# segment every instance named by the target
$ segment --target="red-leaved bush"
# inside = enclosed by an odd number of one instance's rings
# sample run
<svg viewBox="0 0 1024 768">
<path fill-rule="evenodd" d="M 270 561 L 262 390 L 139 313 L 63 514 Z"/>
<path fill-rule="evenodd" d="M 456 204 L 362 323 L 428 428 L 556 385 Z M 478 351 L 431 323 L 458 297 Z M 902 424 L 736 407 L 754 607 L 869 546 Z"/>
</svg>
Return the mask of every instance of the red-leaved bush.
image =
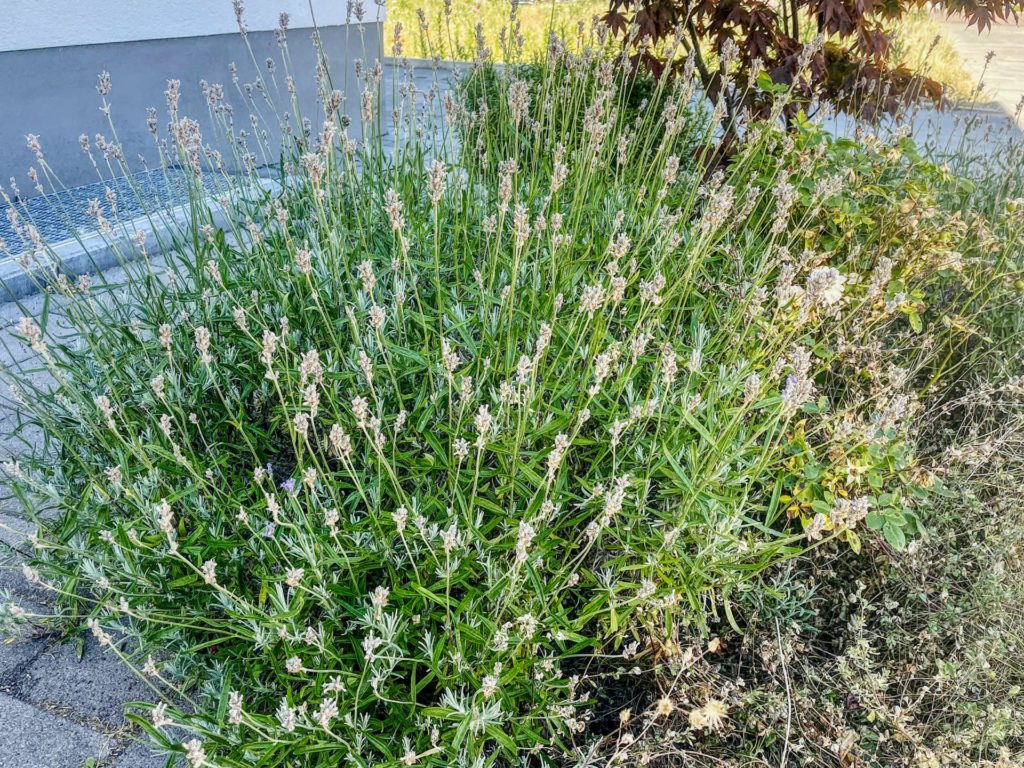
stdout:
<svg viewBox="0 0 1024 768">
<path fill-rule="evenodd" d="M 738 117 L 745 108 L 762 117 L 769 112 L 772 96 L 749 86 L 763 70 L 775 83 L 795 86 L 796 99 L 786 108 L 787 117 L 814 98 L 826 99 L 842 110 L 872 116 L 880 112 L 895 112 L 901 104 L 921 97 L 941 104 L 942 84 L 890 61 L 891 28 L 904 14 L 935 5 L 949 14 L 958 14 L 982 31 L 997 21 L 1019 18 L 1019 6 L 1010 0 L 942 0 L 936 4 L 918 0 L 728 0 L 611 0 L 604 19 L 629 49 L 634 66 L 659 74 L 665 68 L 665 49 L 678 44 L 693 52 L 694 65 L 709 96 L 714 100 L 721 98 L 731 117 Z M 718 57 L 708 58 L 709 47 Z"/>
</svg>

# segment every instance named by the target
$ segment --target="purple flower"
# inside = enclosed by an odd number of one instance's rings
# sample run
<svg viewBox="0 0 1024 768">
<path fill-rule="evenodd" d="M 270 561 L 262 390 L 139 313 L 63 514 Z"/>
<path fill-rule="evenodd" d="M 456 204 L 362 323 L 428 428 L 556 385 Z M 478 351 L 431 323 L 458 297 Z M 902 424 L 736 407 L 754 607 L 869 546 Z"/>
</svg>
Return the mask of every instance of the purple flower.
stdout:
<svg viewBox="0 0 1024 768">
<path fill-rule="evenodd" d="M 279 488 L 288 492 L 292 493 L 294 490 L 296 482 L 293 478 L 289 478 L 289 479 L 281 483 Z"/>
</svg>

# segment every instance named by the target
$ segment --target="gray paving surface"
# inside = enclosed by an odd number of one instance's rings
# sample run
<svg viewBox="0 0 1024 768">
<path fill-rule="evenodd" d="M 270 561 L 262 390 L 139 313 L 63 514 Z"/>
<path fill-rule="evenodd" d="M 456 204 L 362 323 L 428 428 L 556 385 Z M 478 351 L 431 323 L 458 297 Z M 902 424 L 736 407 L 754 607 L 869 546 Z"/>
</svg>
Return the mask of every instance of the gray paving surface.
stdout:
<svg viewBox="0 0 1024 768">
<path fill-rule="evenodd" d="M 39 231 L 43 238 L 51 242 L 57 242 L 71 236 L 73 231 L 81 230 L 92 231 L 95 222 L 87 211 L 90 200 L 97 200 L 102 207 L 104 215 L 109 218 L 133 219 L 151 210 L 157 201 L 181 204 L 187 197 L 183 173 L 177 169 L 141 171 L 134 176 L 102 181 L 70 189 L 48 189 L 45 194 L 29 198 L 24 202 L 27 218 Z M 18 243 L 19 239 L 6 216 L 0 216 L 0 238 L 11 244 Z M 106 198 L 108 188 L 115 194 L 116 211 L 111 211 L 111 205 Z M 206 179 L 212 185 L 212 180 Z"/>
<path fill-rule="evenodd" d="M 21 768 L 78 768 L 86 756 L 102 756 L 109 740 L 102 734 L 57 715 L 47 712 L 0 692 L 0 710 L 3 714 L 3 726 L 0 730 L 0 756 L 5 766 Z"/>
<path fill-rule="evenodd" d="M 0 598 L 20 606 L 29 616 L 31 624 L 14 637 L 0 636 L 0 765 L 21 768 L 77 768 L 90 758 L 99 759 L 99 765 L 120 768 L 154 768 L 165 765 L 165 758 L 156 758 L 147 747 L 132 740 L 137 735 L 123 717 L 125 702 L 156 700 L 154 692 L 112 654 L 102 650 L 90 634 L 63 637 L 58 623 L 52 621 L 53 605 L 45 590 L 26 582 L 19 566 L 28 558 L 23 535 L 33 529 L 9 498 L 0 514 Z"/>
<path fill-rule="evenodd" d="M 15 637 L 0 637 L 0 767 L 77 768 L 90 758 L 99 759 L 99 766 L 110 768 L 153 768 L 166 765 L 166 759 L 155 756 L 147 746 L 134 742 L 138 735 L 124 718 L 124 703 L 135 701 L 156 701 L 156 694 L 111 652 L 102 650 L 90 633 L 63 636 L 63 624 L 47 618 L 53 614 L 53 602 L 45 589 L 26 582 L 20 567 L 29 557 L 29 546 L 24 537 L 35 529 L 9 490 L 0 483 L 0 601 L 8 597 L 30 615 L 31 625 Z M 38 315 L 42 308 L 43 296 L 35 295 L 18 304 L 0 304 L 0 364 L 29 372 L 38 387 L 51 388 L 52 380 L 38 369 L 38 361 L 9 335 L 22 315 Z M 16 405 L 0 392 L 0 456 L 3 460 L 40 448 L 41 436 L 37 430 L 15 430 L 21 419 Z M 108 278 L 115 283 L 123 274 L 120 269 L 108 271 Z M 60 314 L 59 305 L 51 311 Z"/>
<path fill-rule="evenodd" d="M 976 27 L 968 28 L 961 18 L 955 16 L 950 18 L 938 18 L 954 47 L 963 59 L 965 68 L 970 75 L 983 84 L 984 93 L 1009 116 L 1015 117 L 1019 126 L 1024 129 L 1024 112 L 1021 108 L 1024 103 L 1024 20 L 1020 24 L 1008 23 L 995 24 L 984 32 L 979 33 Z"/>
<path fill-rule="evenodd" d="M 23 667 L 12 685 L 15 691 L 26 700 L 43 704 L 56 710 L 71 711 L 100 725 L 116 728 L 124 727 L 123 703 L 130 701 L 146 701 L 155 703 L 159 699 L 146 683 L 133 674 L 125 674 L 125 667 L 117 656 L 100 648 L 90 636 L 80 650 L 77 643 L 62 643 L 46 647 L 30 665 Z"/>
</svg>

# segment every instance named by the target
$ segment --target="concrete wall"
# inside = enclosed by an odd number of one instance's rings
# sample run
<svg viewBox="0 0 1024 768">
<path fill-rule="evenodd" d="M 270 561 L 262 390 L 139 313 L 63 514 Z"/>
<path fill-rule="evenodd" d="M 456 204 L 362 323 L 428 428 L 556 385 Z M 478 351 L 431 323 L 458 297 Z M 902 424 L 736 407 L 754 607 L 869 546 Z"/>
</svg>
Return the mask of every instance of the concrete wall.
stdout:
<svg viewBox="0 0 1024 768">
<path fill-rule="evenodd" d="M 211 135 L 208 109 L 199 84 L 201 80 L 224 85 L 225 100 L 233 106 L 236 126 L 252 131 L 248 124 L 249 105 L 232 83 L 229 64 L 237 63 L 239 84 L 255 81 L 258 71 L 240 34 L 235 33 L 0 51 L 0 184 L 15 176 L 24 198 L 37 194 L 25 175 L 29 167 L 39 165 L 26 146 L 25 134 L 38 134 L 46 160 L 68 188 L 97 181 L 97 174 L 77 141 L 84 133 L 94 142 L 97 132 L 111 140 L 111 128 L 99 108 L 101 102 L 96 90 L 98 73 L 109 71 L 112 87 L 107 99 L 112 106 L 111 113 L 125 157 L 140 171 L 140 154 L 154 167 L 158 157 L 154 139 L 146 125 L 147 107 L 156 107 L 159 118 L 158 138 L 165 138 L 168 119 L 164 92 L 169 78 L 181 80 L 179 115 L 199 119 L 205 139 Z M 361 38 L 355 25 L 319 26 L 324 49 L 328 57 L 334 86 L 346 94 L 345 110 L 353 119 L 352 137 L 357 136 L 360 85 L 355 80 L 353 61 L 358 58 L 371 64 L 380 56 L 380 24 L 367 24 Z M 316 132 L 324 116 L 315 98 L 316 55 L 309 27 L 288 29 L 288 48 L 303 117 L 309 117 Z M 279 91 L 271 95 L 282 110 L 290 103 L 284 88 L 281 54 L 272 31 L 253 31 L 247 36 L 264 76 L 267 57 L 276 59 Z M 158 3 L 146 0 L 147 8 L 161 5 L 177 9 L 180 3 Z M 230 5 L 220 8 L 233 21 Z M 109 4 L 126 4 L 129 0 L 118 0 Z M 7 0 L 1 15 L 8 13 Z M 34 3 L 39 0 L 14 0 Z"/>
<path fill-rule="evenodd" d="M 0 27 L 0 51 L 183 37 L 193 37 L 232 33 L 238 31 L 230 0 L 35 0 L 3 0 Z M 254 31 L 270 31 L 277 26 L 280 12 L 288 12 L 293 27 L 338 26 L 351 22 L 349 4 L 341 0 L 315 0 L 313 4 L 314 20 L 308 0 L 245 0 L 244 15 L 247 28 Z M 364 0 L 365 23 L 378 20 L 377 14 L 383 15 L 383 10 L 371 0 Z"/>
</svg>

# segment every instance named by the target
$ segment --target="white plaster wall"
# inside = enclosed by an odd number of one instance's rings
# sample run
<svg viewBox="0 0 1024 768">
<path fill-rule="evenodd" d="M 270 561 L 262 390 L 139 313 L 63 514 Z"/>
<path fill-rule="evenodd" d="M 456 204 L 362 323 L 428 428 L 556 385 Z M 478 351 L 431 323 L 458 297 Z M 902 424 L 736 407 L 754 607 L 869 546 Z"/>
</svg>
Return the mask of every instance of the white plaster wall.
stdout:
<svg viewBox="0 0 1024 768">
<path fill-rule="evenodd" d="M 0 0 L 0 52 L 8 51 L 117 42 L 212 35 L 238 32 L 231 0 Z M 253 31 L 275 29 L 280 12 L 290 13 L 292 27 L 313 27 L 308 0 L 244 0 L 246 25 Z M 346 24 L 348 0 L 312 0 L 316 24 L 321 27 Z M 365 22 L 383 19 L 383 9 L 372 0 L 364 0 Z"/>
</svg>

